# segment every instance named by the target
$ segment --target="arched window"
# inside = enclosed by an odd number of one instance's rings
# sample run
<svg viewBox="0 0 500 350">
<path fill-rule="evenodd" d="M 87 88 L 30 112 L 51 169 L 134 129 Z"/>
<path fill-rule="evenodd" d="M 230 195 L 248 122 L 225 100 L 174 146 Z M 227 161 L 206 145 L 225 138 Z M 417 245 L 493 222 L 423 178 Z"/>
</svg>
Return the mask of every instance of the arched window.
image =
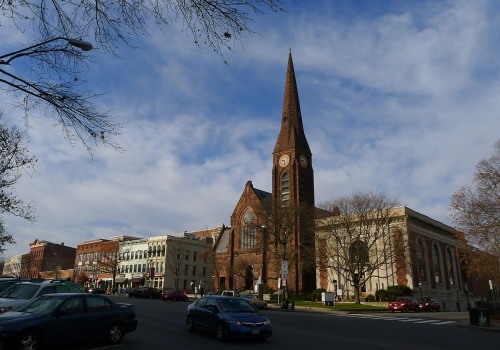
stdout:
<svg viewBox="0 0 500 350">
<path fill-rule="evenodd" d="M 425 256 L 423 243 L 420 239 L 417 244 L 416 258 L 417 260 L 417 266 L 419 277 L 419 283 L 427 281 L 426 268 L 425 260 Z"/>
<path fill-rule="evenodd" d="M 433 244 L 432 249 L 432 258 L 434 270 L 435 280 L 436 283 L 440 283 L 442 281 L 441 276 L 440 261 L 439 257 L 439 253 L 438 248 L 436 244 Z"/>
<path fill-rule="evenodd" d="M 454 285 L 455 283 L 455 273 L 453 261 L 453 257 L 450 248 L 448 248 L 446 252 L 447 269 L 448 273 L 449 281 L 450 285 Z"/>
<path fill-rule="evenodd" d="M 153 248 L 153 257 L 156 257 L 156 254 L 157 250 L 155 245 Z"/>
<path fill-rule="evenodd" d="M 255 248 L 256 244 L 257 229 L 255 225 L 255 216 L 252 210 L 247 210 L 244 215 L 241 230 L 241 238 L 240 249 L 248 249 Z"/>
<path fill-rule="evenodd" d="M 282 206 L 287 206 L 289 205 L 290 197 L 290 182 L 288 173 L 284 173 L 282 176 L 281 181 L 281 190 Z"/>
<path fill-rule="evenodd" d="M 358 240 L 352 243 L 349 248 L 351 263 L 357 264 L 357 265 L 362 267 L 368 263 L 369 257 L 368 248 L 366 243 L 362 241 Z"/>
</svg>

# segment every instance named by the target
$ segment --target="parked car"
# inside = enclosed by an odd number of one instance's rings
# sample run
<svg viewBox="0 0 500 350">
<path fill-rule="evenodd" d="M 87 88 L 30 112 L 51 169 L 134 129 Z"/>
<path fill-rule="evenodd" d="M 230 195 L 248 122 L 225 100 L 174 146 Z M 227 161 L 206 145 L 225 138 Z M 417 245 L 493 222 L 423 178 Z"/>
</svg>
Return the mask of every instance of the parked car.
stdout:
<svg viewBox="0 0 500 350">
<path fill-rule="evenodd" d="M 104 296 L 85 293 L 58 293 L 56 294 L 47 294 L 29 302 L 17 310 L 4 313 L 0 315 L 0 349 L 24 349 L 37 350 L 48 344 L 85 341 L 96 339 L 104 339 L 113 344 L 118 343 L 126 333 L 134 331 L 137 326 L 134 309 L 131 304 L 118 304 Z"/>
<path fill-rule="evenodd" d="M 230 290 L 226 290 L 222 291 L 221 295 L 224 296 L 239 296 L 239 295 L 236 291 Z"/>
<path fill-rule="evenodd" d="M 106 294 L 105 290 L 101 288 L 90 288 L 89 290 L 88 288 L 88 293 L 95 294 Z"/>
<path fill-rule="evenodd" d="M 246 300 L 256 308 L 261 309 L 267 309 L 267 303 L 264 301 L 259 299 L 257 295 L 255 294 L 241 294 L 240 296 L 244 299 Z"/>
<path fill-rule="evenodd" d="M 419 305 L 418 301 L 415 297 L 409 296 L 404 296 L 400 297 L 397 297 L 395 301 L 391 302 L 389 305 L 391 312 L 398 311 L 407 312 L 412 311 L 419 312 Z"/>
<path fill-rule="evenodd" d="M 204 296 L 188 306 L 186 314 L 186 324 L 188 332 L 193 332 L 198 330 L 213 333 L 219 341 L 223 341 L 229 338 L 252 338 L 264 340 L 272 335 L 272 325 L 267 317 L 256 312 L 256 309 L 245 300 L 239 297 L 217 296 Z"/>
<path fill-rule="evenodd" d="M 189 297 L 180 291 L 167 291 L 163 293 L 162 292 L 162 297 L 161 297 L 163 301 L 171 300 L 174 301 L 183 301 L 187 302 Z"/>
<path fill-rule="evenodd" d="M 0 292 L 2 292 L 13 284 L 21 282 L 40 282 L 44 280 L 36 279 L 25 278 L 7 277 L 1 277 L 0 280 Z"/>
<path fill-rule="evenodd" d="M 162 296 L 162 291 L 151 287 L 140 287 L 138 288 L 133 290 L 128 293 L 129 297 L 142 298 L 156 299 L 160 299 Z"/>
<path fill-rule="evenodd" d="M 440 310 L 440 304 L 436 297 L 424 297 L 419 300 L 419 307 L 420 311 L 427 311 L 431 312 L 431 311 L 435 310 L 439 312 Z"/>
<path fill-rule="evenodd" d="M 21 282 L 13 284 L 2 292 L 0 294 L 0 313 L 6 312 L 12 310 L 25 304 L 29 301 L 39 296 L 52 293 L 83 293 L 84 291 L 82 286 L 77 283 L 67 281 L 51 280 L 53 281 L 33 282 Z"/>
</svg>

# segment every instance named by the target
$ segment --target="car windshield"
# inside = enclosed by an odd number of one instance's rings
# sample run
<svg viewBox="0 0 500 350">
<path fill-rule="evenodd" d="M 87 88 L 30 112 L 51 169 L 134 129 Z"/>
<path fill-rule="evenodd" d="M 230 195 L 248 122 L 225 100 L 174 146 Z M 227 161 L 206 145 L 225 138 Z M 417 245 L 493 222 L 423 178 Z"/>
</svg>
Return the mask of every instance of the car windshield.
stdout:
<svg viewBox="0 0 500 350">
<path fill-rule="evenodd" d="M 220 309 L 225 312 L 255 312 L 255 309 L 246 301 L 242 299 L 230 298 L 226 298 L 228 299 L 219 299 L 218 298 L 217 303 Z"/>
<path fill-rule="evenodd" d="M 49 313 L 56 309 L 65 299 L 64 297 L 60 296 L 41 296 L 26 304 L 18 308 L 16 311 L 30 313 L 35 313 L 40 314 Z"/>
<path fill-rule="evenodd" d="M 407 300 L 407 298 L 399 297 L 395 300 L 398 302 L 406 302 Z"/>
<path fill-rule="evenodd" d="M 14 284 L 0 294 L 0 297 L 4 298 L 25 299 L 31 299 L 35 295 L 39 288 L 39 285 L 25 284 Z"/>
</svg>

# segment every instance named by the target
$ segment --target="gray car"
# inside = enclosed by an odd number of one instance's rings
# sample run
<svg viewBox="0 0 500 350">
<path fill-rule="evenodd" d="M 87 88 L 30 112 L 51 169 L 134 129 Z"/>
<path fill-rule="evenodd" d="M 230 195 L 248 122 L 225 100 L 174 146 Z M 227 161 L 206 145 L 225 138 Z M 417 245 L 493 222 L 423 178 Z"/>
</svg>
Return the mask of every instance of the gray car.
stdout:
<svg viewBox="0 0 500 350">
<path fill-rule="evenodd" d="M 31 282 L 22 282 L 13 284 L 2 292 L 0 294 L 0 313 L 2 313 L 13 310 L 42 295 L 54 293 L 83 293 L 83 288 L 80 284 L 72 282 L 53 280 L 55 281 Z"/>
<path fill-rule="evenodd" d="M 261 309 L 267 309 L 267 303 L 264 301 L 259 299 L 257 295 L 255 294 L 241 294 L 240 296 L 244 299 L 246 300 L 256 308 Z"/>
</svg>

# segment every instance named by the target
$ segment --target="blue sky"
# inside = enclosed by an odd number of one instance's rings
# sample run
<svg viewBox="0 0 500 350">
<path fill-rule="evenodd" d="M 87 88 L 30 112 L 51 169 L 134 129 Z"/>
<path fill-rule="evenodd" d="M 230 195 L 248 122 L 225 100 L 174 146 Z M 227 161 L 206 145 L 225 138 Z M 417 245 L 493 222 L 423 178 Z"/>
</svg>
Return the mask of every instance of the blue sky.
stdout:
<svg viewBox="0 0 500 350">
<path fill-rule="evenodd" d="M 470 183 L 478 161 L 492 155 L 494 142 L 500 138 L 500 4 L 496 1 L 325 1 L 290 1 L 286 6 L 287 13 L 257 16 L 251 26 L 258 34 L 248 36 L 224 56 L 228 64 L 206 47 L 196 47 L 180 26 L 171 26 L 134 42 L 138 49 L 119 47 L 119 59 L 96 47 L 84 75 L 88 88 L 104 94 L 98 102 L 126 124 L 118 141 L 126 151 L 121 153 L 109 148 L 98 148 L 93 159 L 81 145 L 71 146 L 62 136 L 60 129 L 43 116 L 29 121 L 29 149 L 38 159 L 35 173 L 20 180 L 15 190 L 22 199 L 36 203 L 38 221 L 31 223 L 12 217 L 5 217 L 6 228 L 14 234 L 17 244 L 7 246 L 5 257 L 28 252 L 28 243 L 38 238 L 75 247 L 81 241 L 123 234 L 141 237 L 205 229 L 228 223 L 247 180 L 252 180 L 255 188 L 271 191 L 272 150 L 279 130 L 288 51 L 292 50 L 305 130 L 312 151 L 317 204 L 356 191 L 384 191 L 418 212 L 448 224 L 448 209 L 452 195 L 459 185 Z M 17 32 L 1 30 L 2 53 L 18 49 Z M 8 95 L 0 95 L 4 117 L 23 123 L 21 111 L 11 108 Z"/>
</svg>

